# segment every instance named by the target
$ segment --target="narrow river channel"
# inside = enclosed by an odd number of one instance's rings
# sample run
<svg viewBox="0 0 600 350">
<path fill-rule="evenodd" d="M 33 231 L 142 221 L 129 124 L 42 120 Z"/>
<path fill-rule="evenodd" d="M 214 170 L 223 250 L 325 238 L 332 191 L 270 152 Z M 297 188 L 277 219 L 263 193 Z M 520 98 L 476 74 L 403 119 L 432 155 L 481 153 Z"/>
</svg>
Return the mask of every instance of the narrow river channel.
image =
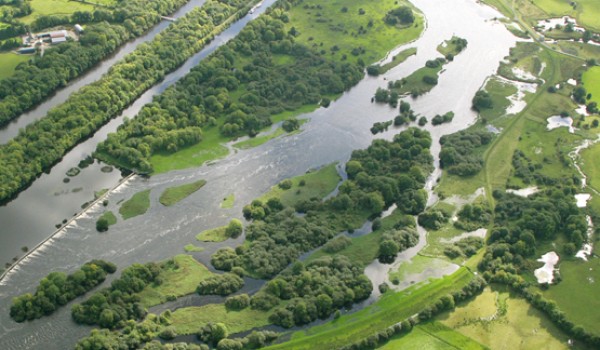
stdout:
<svg viewBox="0 0 600 350">
<path fill-rule="evenodd" d="M 427 29 L 420 39 L 404 47 L 417 47 L 419 53 L 385 75 L 376 78 L 367 77 L 330 106 L 303 116 L 311 119 L 299 134 L 273 140 L 259 147 L 237 152 L 211 165 L 158 175 L 148 179 L 135 177 L 108 195 L 110 203 L 107 209 L 118 212 L 117 203 L 141 190 L 151 188 L 151 206 L 146 214 L 126 221 L 121 220 L 106 233 L 96 233 L 95 220 L 105 210 L 100 203 L 92 208 L 26 259 L 0 283 L 0 349 L 69 349 L 80 338 L 86 335 L 90 328 L 75 325 L 70 318 L 70 304 L 51 316 L 23 324 L 14 323 L 8 316 L 11 298 L 21 293 L 32 292 L 38 280 L 52 270 L 71 271 L 92 258 L 106 259 L 117 264 L 120 269 L 132 263 L 161 260 L 182 252 L 185 244 L 194 243 L 194 236 L 203 230 L 225 224 L 231 217 L 241 217 L 241 207 L 281 180 L 332 162 L 346 162 L 353 150 L 366 147 L 374 139 L 369 130 L 373 123 L 392 119 L 398 113 L 387 106 L 370 103 L 376 88 L 386 86 L 389 80 L 398 79 L 423 66 L 426 61 L 439 56 L 435 47 L 455 35 L 468 39 L 468 47 L 449 64 L 433 91 L 415 100 L 408 98 L 414 110 L 429 118 L 453 110 L 456 115 L 452 123 L 425 127 L 432 133 L 434 157 L 439 153 L 439 137 L 463 129 L 474 122 L 476 116 L 470 109 L 472 97 L 488 76 L 495 72 L 501 60 L 517 40 L 494 18 L 501 16 L 497 12 L 472 0 L 411 0 L 427 17 Z M 91 198 L 91 190 L 114 186 L 119 181 L 119 175 L 100 173 L 97 164 L 86 169 L 66 187 L 61 182 L 66 170 L 92 151 L 97 143 L 120 124 L 121 117 L 111 122 L 91 139 L 76 148 L 49 174 L 43 176 L 14 202 L 0 211 L 0 221 L 14 226 L 5 236 L 24 236 L 28 231 L 22 227 L 32 221 L 44 221 L 39 233 L 31 234 L 30 245 L 35 245 L 53 231 L 51 225 L 62 217 L 47 219 L 45 212 L 55 208 L 61 216 L 66 212 L 57 207 L 73 204 L 67 212 L 73 214 L 81 203 Z M 191 196 L 171 207 L 162 207 L 157 198 L 165 188 L 198 179 L 207 179 L 207 185 Z M 137 101 L 123 115 L 132 116 L 155 95 L 178 79 L 212 49 L 208 48 Z M 216 244 L 204 244 L 206 251 L 193 255 L 208 265 L 211 253 L 223 246 L 234 246 L 242 242 L 241 238 Z M 52 187 L 72 189 L 74 181 L 81 181 L 84 191 L 53 197 Z M 236 34 L 247 21 L 246 17 L 216 39 L 212 47 Z M 219 208 L 220 200 L 230 193 L 235 194 L 235 206 L 228 210 Z M 393 129 L 376 137 L 390 138 L 402 129 Z M 413 248 L 399 259 L 410 259 L 418 251 Z M 369 271 L 371 280 L 377 280 L 382 271 Z M 420 246 L 426 240 L 422 232 Z M 21 243 L 22 237 L 13 239 Z M 22 203 L 18 209 L 14 203 Z"/>
</svg>

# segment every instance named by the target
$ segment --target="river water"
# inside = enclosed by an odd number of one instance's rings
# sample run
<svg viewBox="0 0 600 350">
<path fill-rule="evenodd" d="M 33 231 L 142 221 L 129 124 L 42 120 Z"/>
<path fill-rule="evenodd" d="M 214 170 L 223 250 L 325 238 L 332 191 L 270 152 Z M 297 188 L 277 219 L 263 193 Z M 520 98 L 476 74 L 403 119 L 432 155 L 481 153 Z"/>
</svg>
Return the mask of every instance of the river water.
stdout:
<svg viewBox="0 0 600 350">
<path fill-rule="evenodd" d="M 106 233 L 95 232 L 95 221 L 105 209 L 100 203 L 92 208 L 20 264 L 0 284 L 0 349 L 67 349 L 89 332 L 89 328 L 75 325 L 70 319 L 70 304 L 49 317 L 22 324 L 13 323 L 8 316 L 11 297 L 26 292 L 32 292 L 38 280 L 52 270 L 71 271 L 92 258 L 107 259 L 122 268 L 132 263 L 160 260 L 181 252 L 185 244 L 194 243 L 194 236 L 202 230 L 226 224 L 231 217 L 241 217 L 242 206 L 281 180 L 332 162 L 346 162 L 352 150 L 367 147 L 373 138 L 369 130 L 373 123 L 392 119 L 398 112 L 385 105 L 372 104 L 370 100 L 377 88 L 386 86 L 389 80 L 398 79 L 423 66 L 427 60 L 439 56 L 436 50 L 437 45 L 455 35 L 468 39 L 468 47 L 450 63 L 431 92 L 414 100 L 407 98 L 415 111 L 430 118 L 451 110 L 456 113 L 452 123 L 435 127 L 428 125 L 434 141 L 432 152 L 438 158 L 440 136 L 463 129 L 472 123 L 476 116 L 470 109 L 471 99 L 487 77 L 495 72 L 499 62 L 517 41 L 495 18 L 501 15 L 473 0 L 413 0 L 414 4 L 425 13 L 429 26 L 419 40 L 402 48 L 417 46 L 419 53 L 383 76 L 367 77 L 328 108 L 322 108 L 305 116 L 311 119 L 299 134 L 272 140 L 259 147 L 238 152 L 207 166 L 161 174 L 148 179 L 135 176 L 109 195 L 108 210 L 118 211 L 117 203 L 144 189 L 151 189 L 151 207 L 145 215 L 119 222 Z M 32 186 L 42 183 L 58 185 L 67 169 L 93 150 L 95 145 L 121 122 L 118 118 L 106 126 L 92 139 L 73 150 L 49 175 L 45 175 Z M 198 179 L 209 181 L 202 189 L 172 207 L 164 207 L 157 201 L 161 192 L 169 187 Z M 85 170 L 79 175 L 86 186 L 96 189 L 113 185 L 119 180 L 116 174 L 100 175 L 96 166 Z M 208 265 L 210 256 L 216 249 L 225 245 L 234 246 L 242 242 L 241 238 L 216 244 L 202 243 L 206 250 L 193 255 Z M 168 78 L 134 104 L 125 114 L 131 116 L 156 93 L 181 76 L 177 75 Z M 1 220 L 18 221 L 19 227 L 26 221 L 38 220 L 37 215 L 49 209 L 43 206 L 34 212 L 26 209 L 28 201 L 21 208 L 27 212 L 17 216 L 3 216 Z M 233 209 L 221 209 L 219 203 L 228 193 L 234 193 L 236 200 Z M 240 30 L 233 27 L 216 40 L 224 40 Z M 390 138 L 401 130 L 392 128 L 387 132 L 377 138 Z M 53 230 L 49 227 L 44 234 L 30 237 L 37 243 Z M 400 257 L 408 260 L 417 253 L 415 248 Z M 440 172 L 436 171 L 428 184 L 430 188 Z M 51 205 L 59 207 L 63 202 L 50 201 Z M 39 199 L 31 194 L 29 205 Z M 26 232 L 15 228 L 10 235 Z M 64 202 L 84 200 L 72 197 Z M 377 271 L 369 276 L 375 280 Z M 48 188 L 39 188 L 41 194 Z M 424 233 L 419 232 L 424 243 Z"/>
</svg>

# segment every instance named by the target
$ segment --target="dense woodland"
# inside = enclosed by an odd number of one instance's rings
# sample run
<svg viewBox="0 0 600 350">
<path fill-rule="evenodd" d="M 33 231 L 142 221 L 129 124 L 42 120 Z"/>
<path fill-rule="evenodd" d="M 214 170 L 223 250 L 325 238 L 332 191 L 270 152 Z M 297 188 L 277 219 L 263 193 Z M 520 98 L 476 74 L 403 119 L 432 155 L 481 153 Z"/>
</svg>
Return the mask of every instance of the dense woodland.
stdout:
<svg viewBox="0 0 600 350">
<path fill-rule="evenodd" d="M 121 126 L 116 134 L 110 134 L 107 140 L 98 146 L 97 153 L 102 158 L 106 156 L 129 168 L 142 172 L 151 172 L 150 156 L 159 152 L 170 153 L 202 141 L 202 129 L 217 128 L 223 136 L 255 135 L 263 128 L 271 124 L 270 116 L 286 110 L 292 110 L 307 104 L 316 104 L 330 96 L 341 93 L 358 82 L 363 76 L 362 67 L 348 62 L 340 63 L 327 59 L 318 52 L 295 42 L 293 33 L 286 33 L 284 26 L 288 19 L 286 12 L 278 8 L 248 24 L 236 38 L 222 47 L 208 59 L 203 61 L 179 82 L 142 109 L 135 119 L 130 120 Z M 286 6 L 285 1 L 279 6 Z"/>
<path fill-rule="evenodd" d="M 477 149 L 488 144 L 492 141 L 493 134 L 486 131 L 474 131 L 466 130 L 450 135 L 443 136 L 440 140 L 442 148 L 440 154 L 440 166 L 451 174 L 462 176 L 471 176 L 476 174 L 483 168 L 483 157 Z"/>
<path fill-rule="evenodd" d="M 25 111 L 41 102 L 54 91 L 96 64 L 105 58 L 126 41 L 141 34 L 160 21 L 160 15 L 168 15 L 184 4 L 188 0 L 155 0 L 149 1 L 129 0 L 122 2 L 114 11 L 108 8 L 91 12 L 78 12 L 69 16 L 62 15 L 40 16 L 31 25 L 31 30 L 35 31 L 59 25 L 81 23 L 86 24 L 86 31 L 81 37 L 79 42 L 69 41 L 45 51 L 43 57 L 35 56 L 28 62 L 23 63 L 18 66 L 13 76 L 0 81 L 0 126 L 4 125 Z M 18 30 L 18 34 L 25 34 L 25 25 L 15 23 L 6 29 Z"/>
<path fill-rule="evenodd" d="M 61 272 L 52 272 L 40 281 L 35 293 L 32 295 L 28 293 L 14 298 L 10 310 L 10 316 L 17 322 L 36 319 L 52 313 L 59 307 L 64 305 L 70 301 L 94 288 L 105 280 L 107 273 L 113 273 L 117 270 L 115 264 L 100 260 L 92 260 L 84 265 L 74 273 L 67 275 Z"/>
<path fill-rule="evenodd" d="M 146 311 L 139 303 L 140 299 L 136 294 L 152 283 L 160 283 L 160 265 L 153 263 L 148 263 L 144 265 L 138 264 L 134 264 L 122 271 L 121 277 L 111 282 L 111 287 L 105 288 L 95 293 L 81 304 L 75 304 L 72 308 L 72 317 L 75 322 L 83 324 L 94 325 L 111 329 L 124 327 L 128 320 L 138 320 L 142 318 L 146 315 Z"/>
<path fill-rule="evenodd" d="M 66 151 L 94 133 L 99 127 L 118 114 L 137 97 L 168 73 L 178 67 L 190 56 L 211 40 L 217 25 L 233 17 L 235 18 L 245 13 L 248 2 L 243 0 L 208 0 L 204 5 L 193 10 L 187 15 L 171 25 L 152 41 L 141 46 L 112 67 L 110 71 L 97 82 L 87 86 L 71 96 L 65 103 L 49 111 L 46 117 L 30 125 L 14 139 L 0 146 L 0 202 L 10 199 L 31 182 L 44 171 L 48 169 L 64 155 Z"/>
</svg>

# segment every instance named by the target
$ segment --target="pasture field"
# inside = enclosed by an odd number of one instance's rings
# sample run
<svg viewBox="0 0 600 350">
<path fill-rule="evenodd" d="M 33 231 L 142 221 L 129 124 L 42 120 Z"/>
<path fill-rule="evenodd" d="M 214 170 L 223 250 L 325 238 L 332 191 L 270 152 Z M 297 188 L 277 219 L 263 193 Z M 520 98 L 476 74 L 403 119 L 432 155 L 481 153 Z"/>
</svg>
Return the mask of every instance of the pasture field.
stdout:
<svg viewBox="0 0 600 350">
<path fill-rule="evenodd" d="M 383 350 L 412 349 L 445 350 L 470 350 L 487 349 L 487 348 L 473 340 L 453 330 L 438 322 L 429 322 L 424 324 L 420 324 L 414 327 L 410 333 L 402 336 L 393 338 L 387 343 L 378 349 Z"/>
<path fill-rule="evenodd" d="M 268 318 L 270 314 L 269 312 L 254 310 L 249 307 L 239 311 L 235 311 L 227 310 L 223 304 L 209 304 L 198 307 L 192 307 L 180 308 L 173 312 L 170 319 L 174 328 L 180 335 L 197 333 L 199 329 L 209 322 L 221 322 L 225 324 L 229 333 L 232 334 L 251 330 L 251 329 L 265 326 L 269 324 Z"/>
<path fill-rule="evenodd" d="M 150 206 L 150 201 L 149 197 L 150 193 L 150 190 L 145 190 L 135 194 L 128 200 L 123 203 L 119 209 L 119 212 L 124 220 L 140 215 L 144 214 Z"/>
<path fill-rule="evenodd" d="M 22 23 L 29 24 L 39 17 L 50 15 L 70 15 L 78 11 L 86 11 L 93 12 L 95 7 L 91 4 L 68 0 L 31 0 L 30 4 L 32 8 L 32 13 L 19 19 Z M 111 1 L 97 0 L 91 0 L 94 2 L 107 3 Z"/>
<path fill-rule="evenodd" d="M 556 302 L 559 309 L 565 313 L 568 319 L 577 325 L 581 325 L 583 328 L 600 336 L 600 313 L 593 311 L 600 309 L 600 299 L 597 297 L 600 292 L 600 258 L 596 257 L 590 257 L 587 262 L 577 258 L 568 258 L 560 263 L 560 274 L 562 281 L 556 285 L 552 285 L 546 290 L 541 290 L 545 297 Z"/>
<path fill-rule="evenodd" d="M 0 79 L 4 79 L 10 77 L 14 72 L 17 65 L 21 63 L 29 60 L 30 56 L 28 55 L 21 55 L 10 52 L 6 52 L 4 53 L 0 53 Z"/>
<path fill-rule="evenodd" d="M 189 255 L 182 254 L 173 257 L 174 265 L 164 261 L 160 276 L 163 281 L 160 285 L 148 285 L 138 294 L 144 307 L 149 307 L 166 302 L 168 297 L 178 297 L 189 294 L 194 293 L 199 282 L 213 275 L 205 266 Z"/>
<path fill-rule="evenodd" d="M 588 176 L 587 184 L 597 191 L 600 191 L 600 162 L 597 161 L 600 159 L 600 143 L 592 146 L 586 149 L 581 152 L 581 157 L 583 160 L 583 169 L 584 173 Z M 594 197 L 599 197 L 598 195 L 594 195 Z"/>
<path fill-rule="evenodd" d="M 595 66 L 590 68 L 583 74 L 582 79 L 583 84 L 589 94 L 590 92 L 592 96 L 591 100 L 599 104 L 600 104 L 600 66 Z"/>
</svg>

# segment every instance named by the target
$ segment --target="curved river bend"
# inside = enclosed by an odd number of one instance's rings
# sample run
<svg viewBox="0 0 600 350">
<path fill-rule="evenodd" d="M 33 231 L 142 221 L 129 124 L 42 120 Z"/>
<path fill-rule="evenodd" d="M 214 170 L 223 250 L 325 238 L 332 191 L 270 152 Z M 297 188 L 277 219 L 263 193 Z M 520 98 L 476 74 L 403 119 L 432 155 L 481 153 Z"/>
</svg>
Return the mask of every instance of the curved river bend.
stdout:
<svg viewBox="0 0 600 350">
<path fill-rule="evenodd" d="M 431 92 L 410 102 L 415 111 L 428 117 L 452 110 L 456 115 L 452 123 L 435 127 L 425 126 L 432 133 L 434 157 L 439 154 L 439 137 L 463 129 L 473 122 L 477 116 L 470 110 L 472 97 L 488 76 L 496 71 L 498 64 L 517 40 L 495 18 L 499 13 L 472 0 L 411 0 L 428 18 L 428 28 L 420 39 L 406 47 L 418 47 L 418 54 L 384 75 L 376 78 L 367 77 L 328 108 L 318 110 L 305 116 L 311 119 L 299 134 L 272 140 L 256 148 L 237 152 L 211 165 L 158 175 L 146 180 L 137 176 L 108 195 L 110 210 L 117 211 L 117 202 L 141 190 L 151 188 L 151 207 L 145 215 L 119 222 L 106 233 L 100 234 L 95 231 L 95 221 L 104 209 L 101 204 L 95 206 L 21 263 L 0 285 L 0 349 L 68 349 L 91 328 L 75 325 L 70 318 L 71 303 L 51 316 L 23 324 L 14 323 L 8 317 L 11 298 L 21 293 L 32 292 L 37 281 L 52 270 L 71 271 L 92 258 L 106 259 L 117 264 L 121 269 L 132 263 L 161 260 L 182 252 L 185 244 L 194 243 L 194 236 L 202 230 L 225 224 L 231 217 L 241 217 L 241 207 L 283 179 L 300 174 L 309 169 L 333 162 L 346 162 L 352 150 L 367 147 L 373 138 L 369 130 L 373 123 L 392 119 L 398 112 L 384 105 L 371 104 L 370 100 L 377 88 L 386 86 L 389 80 L 400 78 L 423 66 L 427 60 L 439 56 L 436 50 L 437 45 L 455 35 L 468 39 L 468 47 L 450 63 Z M 44 181 L 57 183 L 67 169 L 75 164 L 121 122 L 117 119 L 110 123 L 92 139 L 76 148 L 58 166 L 33 185 Z M 165 188 L 201 178 L 209 181 L 202 189 L 172 207 L 164 207 L 158 203 L 158 197 Z M 219 247 L 226 245 L 234 246 L 242 242 L 242 237 L 218 244 L 206 244 L 204 252 L 193 255 L 208 265 L 210 255 Z M 177 80 L 180 76 L 167 78 L 161 86 L 154 88 L 124 114 L 131 116 L 156 93 L 165 89 L 171 78 Z M 89 167 L 79 175 L 95 188 L 108 187 L 96 179 L 97 167 Z M 236 199 L 234 208 L 227 210 L 218 207 L 222 198 L 233 191 Z M 10 220 L 33 221 L 31 210 L 26 215 L 14 216 Z M 401 129 L 393 129 L 376 137 L 390 138 Z M 104 182 L 115 184 L 119 176 L 109 175 Z M 400 259 L 410 259 L 417 251 L 403 253 Z"/>
</svg>

